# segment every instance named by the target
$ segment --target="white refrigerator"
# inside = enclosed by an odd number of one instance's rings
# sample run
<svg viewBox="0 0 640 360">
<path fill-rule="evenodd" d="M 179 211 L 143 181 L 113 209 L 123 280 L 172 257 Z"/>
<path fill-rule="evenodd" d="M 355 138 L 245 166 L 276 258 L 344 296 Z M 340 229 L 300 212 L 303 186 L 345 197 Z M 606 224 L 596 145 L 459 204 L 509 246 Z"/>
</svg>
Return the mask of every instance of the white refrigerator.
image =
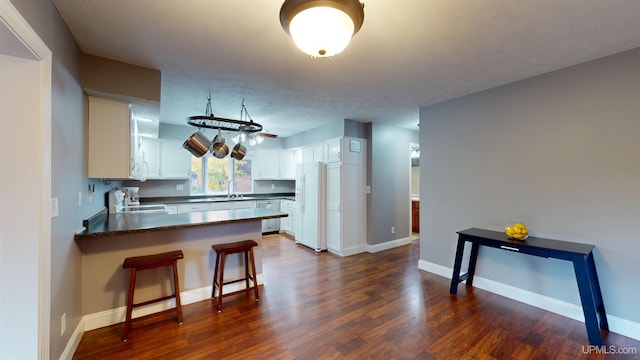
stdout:
<svg viewBox="0 0 640 360">
<path fill-rule="evenodd" d="M 296 202 L 296 212 L 294 215 L 294 230 L 296 242 L 311 248 L 317 252 L 320 252 L 327 249 L 326 232 L 326 165 L 321 162 L 306 163 L 297 164 L 296 171 L 296 188 L 295 192 Z"/>
</svg>

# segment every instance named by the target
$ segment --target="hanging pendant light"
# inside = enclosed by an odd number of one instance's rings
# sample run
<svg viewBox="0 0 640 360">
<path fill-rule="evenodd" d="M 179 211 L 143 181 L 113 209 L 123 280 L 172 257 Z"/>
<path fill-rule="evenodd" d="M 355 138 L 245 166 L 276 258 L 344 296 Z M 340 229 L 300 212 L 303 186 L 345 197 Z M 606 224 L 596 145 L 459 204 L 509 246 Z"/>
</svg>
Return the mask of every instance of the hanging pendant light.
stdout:
<svg viewBox="0 0 640 360">
<path fill-rule="evenodd" d="M 291 35 L 297 46 L 304 52 L 313 57 L 329 57 L 340 53 L 347 47 L 353 35 L 357 33 L 363 24 L 364 16 L 364 5 L 357 0 L 285 0 L 280 11 L 280 21 L 284 30 Z"/>
</svg>

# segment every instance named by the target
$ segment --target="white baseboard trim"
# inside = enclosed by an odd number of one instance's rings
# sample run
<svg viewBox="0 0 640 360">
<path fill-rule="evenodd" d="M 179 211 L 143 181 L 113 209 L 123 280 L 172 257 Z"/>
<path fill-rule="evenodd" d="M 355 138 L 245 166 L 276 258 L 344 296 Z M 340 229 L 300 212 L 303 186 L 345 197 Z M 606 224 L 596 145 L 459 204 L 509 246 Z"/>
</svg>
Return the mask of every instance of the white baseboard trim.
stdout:
<svg viewBox="0 0 640 360">
<path fill-rule="evenodd" d="M 406 237 L 399 239 L 393 240 L 378 244 L 371 245 L 367 244 L 366 247 L 366 251 L 370 253 L 374 253 L 394 248 L 410 244 L 412 240 L 411 237 Z"/>
<path fill-rule="evenodd" d="M 88 331 L 120 323 L 125 321 L 126 311 L 126 305 L 118 308 L 108 310 L 83 316 L 84 324 L 84 331 Z M 212 286 L 205 287 L 181 292 L 181 305 L 185 305 L 212 298 L 211 297 Z M 175 300 L 171 299 L 141 307 L 133 311 L 133 318 L 139 317 L 154 313 L 175 307 Z M 225 294 L 243 289 L 244 285 L 240 283 L 225 285 L 222 293 Z M 259 285 L 263 284 L 263 273 L 257 274 L 257 280 Z"/>
<path fill-rule="evenodd" d="M 577 305 L 508 285 L 485 278 L 474 276 L 473 286 L 520 302 L 521 302 L 579 321 L 584 322 L 584 316 L 582 307 Z M 607 314 L 607 318 L 610 331 L 636 340 L 640 340 L 640 324 L 626 319 Z M 453 269 L 423 260 L 419 260 L 418 265 L 419 269 L 450 279 L 452 278 Z"/>
<path fill-rule="evenodd" d="M 66 346 L 64 350 L 59 359 L 62 360 L 72 360 L 74 354 L 80 342 L 84 332 L 84 320 L 85 319 L 81 318 Z"/>
</svg>

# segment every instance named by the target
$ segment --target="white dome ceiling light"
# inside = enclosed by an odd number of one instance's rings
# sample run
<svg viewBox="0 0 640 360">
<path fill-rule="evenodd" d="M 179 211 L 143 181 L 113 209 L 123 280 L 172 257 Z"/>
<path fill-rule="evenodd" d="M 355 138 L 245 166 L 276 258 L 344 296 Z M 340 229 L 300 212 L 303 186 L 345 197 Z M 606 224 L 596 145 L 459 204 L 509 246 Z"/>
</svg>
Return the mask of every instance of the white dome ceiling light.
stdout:
<svg viewBox="0 0 640 360">
<path fill-rule="evenodd" d="M 357 33 L 363 24 L 364 16 L 364 4 L 356 0 L 286 0 L 283 4 L 280 11 L 280 21 L 284 30 L 291 35 L 296 45 L 304 52 L 313 57 L 330 57 L 340 53 L 347 47 L 353 35 Z"/>
</svg>

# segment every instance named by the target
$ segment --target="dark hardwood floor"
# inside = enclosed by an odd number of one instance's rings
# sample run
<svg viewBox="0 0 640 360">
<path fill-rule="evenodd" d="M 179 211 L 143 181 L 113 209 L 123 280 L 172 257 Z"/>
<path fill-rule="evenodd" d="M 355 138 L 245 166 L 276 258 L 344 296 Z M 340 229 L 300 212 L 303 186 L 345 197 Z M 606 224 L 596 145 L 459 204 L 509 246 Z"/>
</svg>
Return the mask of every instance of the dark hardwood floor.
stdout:
<svg viewBox="0 0 640 360">
<path fill-rule="evenodd" d="M 127 343 L 121 342 L 122 324 L 85 332 L 73 359 L 335 359 L 339 358 L 366 359 L 640 359 L 640 342 L 612 333 L 604 333 L 607 353 L 590 350 L 584 324 L 549 312 L 478 289 L 460 287 L 457 297 L 449 294 L 449 279 L 418 270 L 419 243 L 416 239 L 411 245 L 373 254 L 366 253 L 344 258 L 328 253 L 318 255 L 283 236 L 271 235 L 263 239 L 264 257 L 263 265 L 264 281 L 260 302 L 255 302 L 252 294 L 242 294 L 224 298 L 222 313 L 216 313 L 215 302 L 208 300 L 184 306 L 184 324 L 180 327 L 175 321 L 175 315 L 162 315 L 134 323 Z M 635 354 L 611 354 L 618 351 L 630 352 Z"/>
</svg>

